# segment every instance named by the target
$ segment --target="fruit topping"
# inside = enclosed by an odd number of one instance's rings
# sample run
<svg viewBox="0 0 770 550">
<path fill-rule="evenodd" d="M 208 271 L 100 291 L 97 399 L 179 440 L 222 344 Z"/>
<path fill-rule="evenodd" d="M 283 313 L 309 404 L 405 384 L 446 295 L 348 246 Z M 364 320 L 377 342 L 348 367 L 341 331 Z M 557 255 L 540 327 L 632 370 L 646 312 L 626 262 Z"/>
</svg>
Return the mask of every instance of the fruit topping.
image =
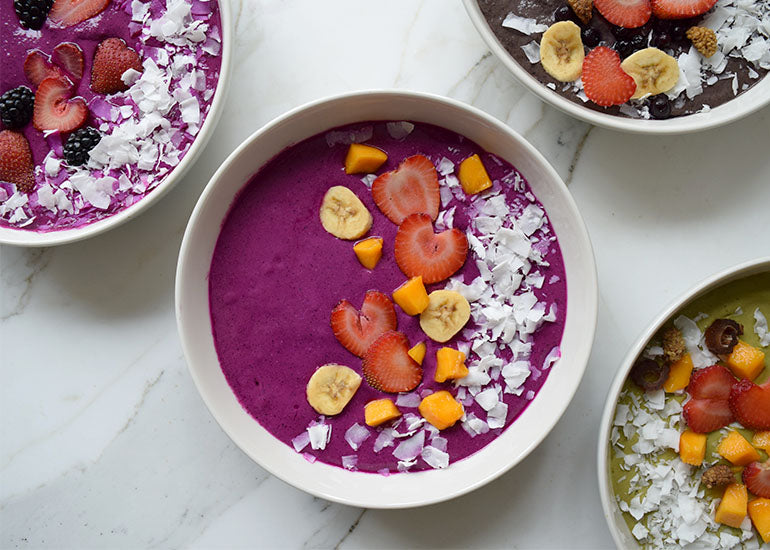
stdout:
<svg viewBox="0 0 770 550">
<path fill-rule="evenodd" d="M 365 235 L 371 227 L 373 219 L 367 208 L 351 190 L 343 186 L 333 186 L 326 193 L 323 198 L 319 213 L 321 222 L 326 231 L 338 238 L 348 240 L 358 239 Z"/>
<path fill-rule="evenodd" d="M 415 213 L 407 217 L 400 226 L 395 237 L 394 252 L 396 263 L 404 274 L 409 277 L 421 276 L 425 284 L 435 283 L 450 277 L 462 267 L 466 259 L 468 248 L 468 241 L 466 236 L 463 232 L 456 228 L 449 229 L 437 234 L 434 233 L 430 216 L 423 213 Z"/>
<path fill-rule="evenodd" d="M 694 367 L 691 356 L 687 353 L 680 359 L 674 362 L 669 365 L 669 374 L 663 386 L 664 390 L 669 393 L 673 393 L 681 390 L 687 387 Z"/>
<path fill-rule="evenodd" d="M 580 27 L 570 21 L 561 21 L 550 26 L 542 36 L 540 46 L 540 56 L 543 69 L 554 78 L 562 82 L 570 82 L 580 78 L 583 67 L 584 53 Z"/>
<path fill-rule="evenodd" d="M 748 464 L 743 470 L 742 477 L 744 483 L 749 491 L 755 495 L 766 498 L 770 498 L 770 459 L 763 462 L 755 461 Z"/>
<path fill-rule="evenodd" d="M 39 50 L 32 50 L 26 57 L 23 66 L 23 70 L 26 77 L 31 84 L 37 88 L 44 79 L 52 77 L 62 77 L 65 75 L 59 67 L 51 63 L 49 57 Z"/>
<path fill-rule="evenodd" d="M 384 333 L 397 328 L 397 320 L 394 306 L 386 295 L 378 291 L 371 290 L 366 293 L 360 312 L 347 300 L 340 301 L 331 313 L 330 324 L 336 339 L 349 351 L 355 355 L 362 357 L 373 342 Z"/>
<path fill-rule="evenodd" d="M 74 90 L 70 81 L 64 77 L 50 77 L 41 82 L 35 95 L 33 118 L 33 124 L 35 128 L 42 131 L 47 130 L 57 130 L 61 132 L 67 132 L 77 129 L 85 123 L 89 112 L 85 100 L 80 97 L 72 98 Z"/>
<path fill-rule="evenodd" d="M 470 306 L 468 302 L 460 293 L 450 290 L 437 290 L 430 293 L 428 307 L 420 314 L 420 325 L 425 334 L 433 340 L 442 343 L 447 342 L 464 327 L 470 317 Z"/>
<path fill-rule="evenodd" d="M 594 0 L 594 5 L 604 18 L 612 24 L 621 27 L 629 29 L 641 27 L 650 19 L 652 12 L 650 4 L 650 0 Z"/>
<path fill-rule="evenodd" d="M 362 368 L 364 376 L 370 386 L 378 390 L 390 393 L 403 392 L 412 390 L 419 384 L 422 378 L 422 367 L 408 354 L 409 344 L 407 337 L 400 332 L 388 331 L 374 341 L 364 355 Z"/>
<path fill-rule="evenodd" d="M 679 448 L 680 458 L 684 463 L 696 466 L 700 466 L 705 456 L 707 438 L 707 434 L 696 433 L 691 430 L 685 430 L 680 436 Z"/>
<path fill-rule="evenodd" d="M 62 27 L 69 27 L 91 18 L 98 14 L 106 8 L 110 0 L 54 0 L 49 16 L 51 21 Z"/>
<path fill-rule="evenodd" d="M 357 143 L 353 143 L 349 147 L 345 161 L 345 168 L 346 174 L 353 174 L 362 173 L 367 174 L 372 173 L 379 169 L 387 159 L 387 154 L 378 148 Z"/>
<path fill-rule="evenodd" d="M 438 350 L 436 355 L 437 359 L 437 364 L 434 379 L 437 382 L 444 382 L 447 380 L 454 380 L 466 377 L 469 372 L 465 364 L 466 357 L 464 353 L 455 349 L 447 347 L 443 347 Z"/>
<path fill-rule="evenodd" d="M 593 7 L 593 0 L 567 0 L 569 5 L 575 14 L 584 24 L 588 24 L 592 17 Z"/>
<path fill-rule="evenodd" d="M 640 50 L 626 58 L 621 65 L 622 70 L 632 76 L 636 84 L 636 92 L 631 96 L 632 100 L 648 95 L 654 95 L 668 91 L 675 86 L 679 78 L 679 68 L 677 60 L 659 49 L 650 47 Z"/>
<path fill-rule="evenodd" d="M 327 364 L 317 369 L 307 383 L 306 394 L 308 403 L 320 414 L 330 416 L 339 414 L 351 400 L 361 384 L 361 376 L 349 367 L 336 364 Z"/>
<path fill-rule="evenodd" d="M 729 399 L 729 406 L 736 419 L 745 427 L 752 430 L 770 430 L 770 385 L 759 386 L 747 379 L 743 379 L 732 386 Z"/>
<path fill-rule="evenodd" d="M 475 154 L 463 160 L 460 164 L 458 172 L 458 178 L 465 193 L 469 195 L 478 193 L 492 187 L 492 182 L 478 154 Z"/>
<path fill-rule="evenodd" d="M 72 42 L 64 42 L 59 44 L 53 49 L 52 61 L 62 68 L 66 70 L 68 74 L 78 81 L 82 78 L 84 71 L 84 55 L 82 49 L 76 44 Z"/>
<path fill-rule="evenodd" d="M 653 14 L 660 19 L 682 19 L 689 18 L 701 15 L 707 12 L 715 5 L 717 0 L 650 0 Z"/>
<path fill-rule="evenodd" d="M 127 46 L 124 40 L 112 37 L 104 40 L 98 45 L 94 56 L 91 73 L 91 88 L 95 93 L 110 94 L 127 90 L 130 86 L 122 80 L 122 75 L 130 69 L 142 72 L 142 64 L 138 53 L 133 49 Z"/>
<path fill-rule="evenodd" d="M 429 395 L 423 398 L 418 408 L 422 416 L 431 424 L 439 430 L 443 430 L 452 426 L 464 415 L 464 410 L 462 404 L 455 400 L 450 392 L 442 390 Z"/>
<path fill-rule="evenodd" d="M 424 359 L 426 352 L 427 347 L 425 342 L 420 342 L 408 350 L 408 354 L 419 364 L 421 365 Z"/>
<path fill-rule="evenodd" d="M 748 512 L 754 526 L 757 530 L 765 543 L 770 543 L 770 498 L 757 498 L 748 503 Z"/>
<path fill-rule="evenodd" d="M 63 155 L 67 162 L 71 166 L 79 166 L 85 164 L 89 159 L 89 152 L 98 144 L 101 139 L 101 134 L 94 127 L 84 127 L 70 134 L 63 148 Z"/>
<path fill-rule="evenodd" d="M 735 528 L 739 528 L 746 516 L 747 512 L 748 497 L 746 486 L 736 483 L 730 483 L 726 488 L 715 515 L 715 521 Z"/>
<path fill-rule="evenodd" d="M 757 448 L 763 449 L 766 453 L 770 454 L 770 431 L 761 431 L 755 433 L 752 439 L 752 445 Z"/>
<path fill-rule="evenodd" d="M 631 379 L 637 386 L 646 391 L 652 391 L 661 389 L 668 377 L 670 368 L 666 365 L 662 365 L 650 358 L 642 358 L 635 363 L 631 370 L 630 375 Z"/>
<path fill-rule="evenodd" d="M 428 158 L 422 155 L 416 155 L 403 160 L 397 169 L 380 175 L 372 184 L 372 196 L 376 204 L 386 217 L 398 226 L 409 216 L 418 213 L 426 214 L 431 220 L 435 220 L 439 212 L 440 200 L 438 178 L 435 166 Z"/>
<path fill-rule="evenodd" d="M 759 460 L 760 456 L 745 437 L 736 430 L 732 430 L 722 439 L 717 448 L 717 452 L 723 457 L 736 466 L 744 466 L 752 462 Z"/>
<path fill-rule="evenodd" d="M 674 327 L 671 327 L 664 332 L 662 339 L 662 346 L 665 360 L 670 363 L 676 362 L 683 358 L 687 352 L 685 342 L 681 331 Z"/>
<path fill-rule="evenodd" d="M 651 96 L 647 101 L 649 111 L 652 118 L 660 120 L 670 118 L 671 114 L 671 105 L 668 97 L 664 94 L 657 94 L 659 95 Z"/>
<path fill-rule="evenodd" d="M 429 301 L 428 295 L 420 275 L 411 278 L 392 292 L 393 299 L 407 315 L 416 315 L 420 314 L 428 307 Z"/>
<path fill-rule="evenodd" d="M 7 128 L 14 129 L 21 128 L 30 122 L 32 117 L 34 101 L 34 95 L 32 91 L 25 86 L 20 86 L 7 91 L 0 96 L 0 119 Z"/>
<path fill-rule="evenodd" d="M 393 419 L 400 417 L 401 413 L 391 399 L 385 398 L 373 401 L 366 404 L 364 409 L 365 415 L 365 423 L 372 427 L 378 426 Z"/>
<path fill-rule="evenodd" d="M 719 429 L 727 425 L 733 421 L 733 415 L 727 401 L 722 399 L 691 399 L 683 406 L 683 416 L 685 421 L 691 430 L 697 433 L 706 434 Z"/>
<path fill-rule="evenodd" d="M 30 146 L 25 136 L 19 132 L 3 129 L 0 133 L 0 180 L 14 184 L 20 192 L 30 192 L 34 186 L 34 166 Z"/>
<path fill-rule="evenodd" d="M 554 13 L 554 18 L 556 22 L 565 21 L 578 21 L 577 17 L 573 10 L 567 5 L 563 5 L 556 9 Z"/>
<path fill-rule="evenodd" d="M 735 382 L 735 379 L 729 371 L 724 367 L 720 365 L 713 365 L 694 372 L 687 388 L 687 392 L 695 399 L 713 399 L 728 400 L 732 386 Z"/>
<path fill-rule="evenodd" d="M 709 468 L 702 474 L 701 481 L 703 485 L 710 489 L 716 487 L 723 487 L 735 482 L 735 475 L 730 467 L 725 464 L 718 464 Z"/>
<path fill-rule="evenodd" d="M 764 361 L 765 355 L 763 351 L 744 342 L 739 340 L 731 352 L 725 359 L 728 366 L 739 379 L 745 379 L 754 380 L 762 371 L 764 367 Z"/>
<path fill-rule="evenodd" d="M 717 355 L 725 355 L 731 353 L 733 349 L 738 342 L 738 337 L 743 334 L 743 326 L 735 321 L 730 319 L 717 319 L 705 330 L 705 343 L 708 349 L 713 353 Z"/>
<path fill-rule="evenodd" d="M 601 43 L 602 39 L 601 34 L 595 28 L 591 27 L 587 27 L 581 30 L 581 38 L 584 45 L 589 48 L 593 48 L 597 46 Z"/>
<path fill-rule="evenodd" d="M 621 105 L 632 97 L 636 90 L 636 84 L 633 77 L 622 70 L 619 54 L 608 47 L 600 46 L 591 51 L 584 59 L 582 73 L 585 93 L 589 99 L 601 106 Z"/>
<path fill-rule="evenodd" d="M 354 244 L 354 251 L 360 263 L 366 268 L 372 270 L 376 267 L 382 256 L 383 240 L 381 237 L 370 237 Z"/>
<path fill-rule="evenodd" d="M 14 8 L 22 28 L 40 30 L 43 26 L 53 5 L 53 0 L 13 0 Z"/>
</svg>

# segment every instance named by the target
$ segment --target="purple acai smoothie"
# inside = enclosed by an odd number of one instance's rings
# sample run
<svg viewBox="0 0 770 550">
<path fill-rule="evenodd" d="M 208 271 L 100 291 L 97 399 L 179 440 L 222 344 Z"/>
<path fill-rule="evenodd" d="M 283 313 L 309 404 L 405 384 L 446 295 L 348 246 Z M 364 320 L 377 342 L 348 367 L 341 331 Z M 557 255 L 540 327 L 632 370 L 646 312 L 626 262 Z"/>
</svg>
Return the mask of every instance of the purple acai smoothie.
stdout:
<svg viewBox="0 0 770 550">
<path fill-rule="evenodd" d="M 513 422 L 536 396 L 558 356 L 567 308 L 565 268 L 556 236 L 541 206 L 516 168 L 455 132 L 427 124 L 366 122 L 335 129 L 290 146 L 265 165 L 239 193 L 224 222 L 211 263 L 209 284 L 212 331 L 222 370 L 241 404 L 266 430 L 307 458 L 360 471 L 386 473 L 442 468 L 483 448 Z M 471 318 L 464 328 L 446 343 L 432 342 L 421 329 L 418 316 L 410 317 L 396 305 L 398 328 L 412 344 L 427 343 L 422 382 L 410 393 L 390 394 L 375 390 L 364 381 L 340 415 L 321 417 L 306 401 L 306 383 L 317 368 L 330 362 L 348 366 L 360 374 L 362 361 L 339 344 L 330 326 L 330 314 L 340 300 L 346 299 L 359 309 L 367 290 L 379 290 L 388 296 L 407 279 L 394 261 L 393 242 L 398 228 L 376 206 L 370 190 L 374 175 L 346 175 L 343 164 L 351 141 L 379 147 L 388 157 L 376 175 L 396 169 L 403 160 L 417 154 L 426 156 L 438 169 L 441 200 L 435 231 L 455 227 L 468 235 L 469 251 L 463 267 L 452 278 L 428 286 L 428 292 L 444 288 L 460 292 L 471 303 Z M 365 269 L 356 258 L 351 241 L 341 240 L 326 232 L 319 219 L 319 207 L 328 188 L 342 185 L 355 192 L 374 218 L 368 235 L 383 237 L 383 257 L 373 270 Z M 441 432 L 422 418 L 417 408 L 423 396 L 446 389 L 464 406 L 465 417 Z M 435 382 L 436 351 L 445 345 L 466 352 L 469 375 L 457 381 Z M 477 195 L 465 195 L 456 173 L 462 160 L 478 153 L 494 185 Z M 403 416 L 378 428 L 365 425 L 364 408 L 369 401 L 391 397 Z"/>
</svg>

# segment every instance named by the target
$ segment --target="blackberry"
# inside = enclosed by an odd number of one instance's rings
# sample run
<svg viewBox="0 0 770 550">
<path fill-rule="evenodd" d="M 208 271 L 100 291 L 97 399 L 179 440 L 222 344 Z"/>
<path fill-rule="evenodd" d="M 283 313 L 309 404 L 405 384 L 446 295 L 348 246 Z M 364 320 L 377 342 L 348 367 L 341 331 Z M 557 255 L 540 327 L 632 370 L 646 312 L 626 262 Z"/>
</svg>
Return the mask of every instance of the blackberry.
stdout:
<svg viewBox="0 0 770 550">
<path fill-rule="evenodd" d="M 598 46 L 602 39 L 600 34 L 595 28 L 591 27 L 583 28 L 581 32 L 582 41 L 587 47 L 592 48 Z"/>
<path fill-rule="evenodd" d="M 95 129 L 91 127 L 86 127 L 75 131 L 68 138 L 64 146 L 63 151 L 65 159 L 70 166 L 78 166 L 86 163 L 89 158 L 89 152 L 98 144 L 101 139 L 101 134 Z"/>
<path fill-rule="evenodd" d="M 30 121 L 33 113 L 34 95 L 32 91 L 24 85 L 7 91 L 0 97 L 0 118 L 2 122 L 7 128 L 16 129 L 23 127 Z"/>
<path fill-rule="evenodd" d="M 14 8 L 21 25 L 24 28 L 38 30 L 42 28 L 52 7 L 54 0 L 14 0 Z"/>
<path fill-rule="evenodd" d="M 671 105 L 668 97 L 664 94 L 658 94 L 647 99 L 650 115 L 655 119 L 668 119 L 671 115 Z"/>
</svg>

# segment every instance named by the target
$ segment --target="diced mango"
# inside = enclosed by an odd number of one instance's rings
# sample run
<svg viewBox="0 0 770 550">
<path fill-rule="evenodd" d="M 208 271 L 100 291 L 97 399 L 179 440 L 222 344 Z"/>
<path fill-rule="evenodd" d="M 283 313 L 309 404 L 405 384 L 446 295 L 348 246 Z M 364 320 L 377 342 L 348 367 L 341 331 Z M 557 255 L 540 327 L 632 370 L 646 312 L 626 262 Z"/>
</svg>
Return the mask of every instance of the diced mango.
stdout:
<svg viewBox="0 0 770 550">
<path fill-rule="evenodd" d="M 752 462 L 760 459 L 760 455 L 753 447 L 745 437 L 736 430 L 732 430 L 719 444 L 717 448 L 718 453 L 733 464 L 737 466 L 744 466 Z"/>
<path fill-rule="evenodd" d="M 748 503 L 748 513 L 755 527 L 765 543 L 770 542 L 770 499 L 766 498 L 757 498 Z"/>
<path fill-rule="evenodd" d="M 464 409 L 462 404 L 455 400 L 450 392 L 443 390 L 426 396 L 421 402 L 418 408 L 422 416 L 431 424 L 438 429 L 442 430 L 452 426 L 464 415 Z"/>
<path fill-rule="evenodd" d="M 382 257 L 383 239 L 380 237 L 371 237 L 355 243 L 353 249 L 360 263 L 366 268 L 371 270 L 375 267 Z"/>
<path fill-rule="evenodd" d="M 414 359 L 417 363 L 421 365 L 423 361 L 426 354 L 426 346 L 425 342 L 420 342 L 407 351 L 408 355 Z"/>
<path fill-rule="evenodd" d="M 671 364 L 669 374 L 663 386 L 665 392 L 672 393 L 683 389 L 687 387 L 694 366 L 690 354 L 686 353 L 677 361 Z"/>
<path fill-rule="evenodd" d="M 466 357 L 464 353 L 455 349 L 447 347 L 443 347 L 437 351 L 437 365 L 434 380 L 437 382 L 443 382 L 449 379 L 459 379 L 467 376 L 469 371 L 465 365 L 465 361 Z"/>
<path fill-rule="evenodd" d="M 759 349 L 739 340 L 732 352 L 727 356 L 726 363 L 735 376 L 741 379 L 748 379 L 753 381 L 762 371 L 764 367 L 764 360 L 765 354 Z"/>
<path fill-rule="evenodd" d="M 421 276 L 417 276 L 410 279 L 393 291 L 392 295 L 395 302 L 400 306 L 403 311 L 409 315 L 417 315 L 423 312 L 429 306 L 429 298 Z"/>
<path fill-rule="evenodd" d="M 345 161 L 345 168 L 346 174 L 366 173 L 367 174 L 375 172 L 387 159 L 387 154 L 378 148 L 357 143 L 353 143 L 349 147 Z"/>
<path fill-rule="evenodd" d="M 492 182 L 478 154 L 474 154 L 461 162 L 458 173 L 458 177 L 462 187 L 466 194 L 475 194 L 491 187 Z"/>
<path fill-rule="evenodd" d="M 688 429 L 680 435 L 679 451 L 682 462 L 692 465 L 699 466 L 701 465 L 705 456 L 707 438 L 707 434 L 702 434 L 696 433 Z"/>
<path fill-rule="evenodd" d="M 715 521 L 736 528 L 740 527 L 747 514 L 748 496 L 746 487 L 742 484 L 732 483 L 725 490 L 724 494 L 715 514 Z"/>
<path fill-rule="evenodd" d="M 393 402 L 387 398 L 376 400 L 365 404 L 365 423 L 370 426 L 374 427 L 399 417 L 401 414 L 399 410 Z"/>
<path fill-rule="evenodd" d="M 752 444 L 755 448 L 759 448 L 770 454 L 770 431 L 762 431 L 755 433 L 752 439 Z"/>
</svg>

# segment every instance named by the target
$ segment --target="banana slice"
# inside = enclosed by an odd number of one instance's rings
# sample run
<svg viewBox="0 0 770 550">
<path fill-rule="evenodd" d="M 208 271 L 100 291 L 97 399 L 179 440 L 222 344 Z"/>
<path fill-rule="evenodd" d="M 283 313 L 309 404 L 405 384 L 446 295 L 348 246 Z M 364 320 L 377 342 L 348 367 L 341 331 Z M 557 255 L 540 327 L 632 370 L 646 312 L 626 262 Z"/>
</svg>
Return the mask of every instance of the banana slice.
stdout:
<svg viewBox="0 0 770 550">
<path fill-rule="evenodd" d="M 650 47 L 638 51 L 626 58 L 621 64 L 621 68 L 636 80 L 637 87 L 632 99 L 636 99 L 649 95 L 654 95 L 668 91 L 676 85 L 679 77 L 679 68 L 677 59 L 656 48 Z"/>
<path fill-rule="evenodd" d="M 583 62 L 585 54 L 581 36 L 580 27 L 570 21 L 561 21 L 550 26 L 542 36 L 540 46 L 540 55 L 543 68 L 554 78 L 563 82 L 569 82 L 577 80 L 581 76 Z"/>
<path fill-rule="evenodd" d="M 342 365 L 334 364 L 327 364 L 317 369 L 308 381 L 306 392 L 308 403 L 320 414 L 331 416 L 340 413 L 349 402 L 360 386 L 362 377 L 350 368 Z"/>
<path fill-rule="evenodd" d="M 353 192 L 343 186 L 334 186 L 329 189 L 324 196 L 320 210 L 320 219 L 325 230 L 338 238 L 348 240 L 355 240 L 365 235 L 372 225 L 373 218 L 366 207 Z"/>
<path fill-rule="evenodd" d="M 442 343 L 450 339 L 466 324 L 470 317 L 470 306 L 467 300 L 457 292 L 449 290 L 438 290 L 430 293 L 428 307 L 420 314 L 420 325 L 425 334 L 433 340 Z"/>
</svg>

